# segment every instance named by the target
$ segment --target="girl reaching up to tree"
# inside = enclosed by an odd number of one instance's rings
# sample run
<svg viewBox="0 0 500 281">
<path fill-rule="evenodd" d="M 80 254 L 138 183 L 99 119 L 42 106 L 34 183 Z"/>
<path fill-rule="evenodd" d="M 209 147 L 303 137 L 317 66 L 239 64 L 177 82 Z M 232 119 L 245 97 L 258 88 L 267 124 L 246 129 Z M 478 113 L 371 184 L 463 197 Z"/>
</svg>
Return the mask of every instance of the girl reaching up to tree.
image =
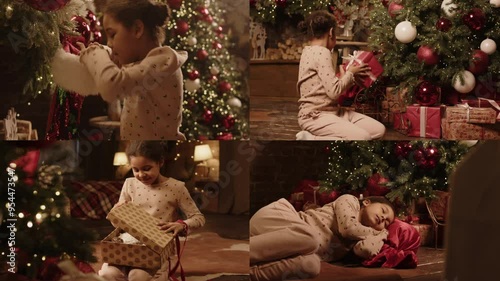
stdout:
<svg viewBox="0 0 500 281">
<path fill-rule="evenodd" d="M 343 110 L 338 103 L 339 97 L 344 92 L 365 76 L 367 76 L 370 69 L 367 65 L 350 66 L 342 77 L 337 79 L 332 61 L 331 50 L 335 47 L 336 41 L 335 32 L 336 22 L 334 16 L 326 11 L 315 11 L 299 24 L 298 29 L 309 39 L 309 45 L 304 48 L 301 56 L 297 89 L 300 96 L 298 122 L 302 130 L 297 135 L 297 140 L 368 140 L 381 138 L 385 132 L 385 126 L 374 119 L 360 113 L 350 110 Z"/>
<path fill-rule="evenodd" d="M 354 254 L 364 259 L 368 259 L 379 252 L 388 233 L 386 229 L 394 220 L 395 214 L 392 204 L 384 197 L 374 196 L 359 200 L 351 195 L 342 195 L 336 200 L 319 208 L 297 212 L 287 200 L 281 199 L 266 206 L 255 213 L 250 221 L 250 261 L 251 265 L 250 274 L 252 280 L 284 280 L 288 278 L 310 278 L 320 274 L 320 260 L 329 262 L 341 259 L 353 250 Z"/>
<path fill-rule="evenodd" d="M 167 20 L 169 12 L 167 5 L 158 1 L 148 0 L 107 0 L 104 9 L 103 27 L 107 37 L 108 49 L 101 45 L 94 43 L 87 48 L 81 43 L 80 61 L 88 71 L 87 75 L 91 83 L 85 87 L 75 86 L 73 80 L 84 79 L 79 74 L 84 71 L 68 71 L 67 76 L 78 75 L 78 77 L 65 77 L 57 74 L 58 70 L 65 71 L 64 62 L 53 63 L 54 79 L 56 83 L 64 88 L 83 94 L 100 94 L 106 102 L 112 102 L 123 98 L 124 106 L 121 116 L 120 137 L 124 139 L 184 140 L 185 136 L 179 131 L 182 119 L 183 87 L 183 76 L 180 68 L 187 59 L 187 52 L 174 50 L 167 46 L 161 46 L 165 38 L 165 33 L 163 27 Z"/>
<path fill-rule="evenodd" d="M 163 144 L 158 141 L 132 141 L 126 151 L 134 177 L 126 179 L 118 202 L 115 207 L 123 204 L 132 203 L 143 209 L 151 215 L 161 221 L 157 227 L 166 232 L 171 232 L 175 235 L 181 234 L 186 235 L 188 230 L 195 229 L 203 226 L 206 220 L 192 199 L 183 182 L 178 181 L 172 178 L 167 178 L 160 174 L 160 169 L 164 161 L 165 149 Z M 124 280 L 134 281 L 161 280 L 168 280 L 168 267 L 149 271 L 139 268 L 106 264 L 105 262 L 98 274 L 109 281 Z M 178 213 L 179 208 L 186 216 L 187 220 L 179 220 Z M 163 264 L 167 267 L 168 263 Z"/>
</svg>

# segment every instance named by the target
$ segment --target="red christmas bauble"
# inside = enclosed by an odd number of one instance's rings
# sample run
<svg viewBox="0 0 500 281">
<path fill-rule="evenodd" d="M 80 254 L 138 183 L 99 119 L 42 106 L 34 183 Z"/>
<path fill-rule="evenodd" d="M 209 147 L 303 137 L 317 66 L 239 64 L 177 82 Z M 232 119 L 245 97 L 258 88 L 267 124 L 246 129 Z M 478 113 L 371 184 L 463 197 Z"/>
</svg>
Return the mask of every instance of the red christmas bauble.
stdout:
<svg viewBox="0 0 500 281">
<path fill-rule="evenodd" d="M 403 147 L 400 143 L 396 143 L 394 148 L 394 152 L 398 158 L 402 158 L 406 157 L 405 150 Z"/>
<path fill-rule="evenodd" d="M 438 63 L 439 61 L 439 57 L 437 53 L 430 47 L 425 45 L 421 46 L 420 46 L 417 53 L 417 57 L 420 62 L 423 62 L 427 65 L 434 65 Z"/>
<path fill-rule="evenodd" d="M 437 30 L 444 32 L 448 32 L 452 25 L 452 23 L 449 19 L 445 18 L 441 18 L 437 21 L 436 26 Z"/>
<path fill-rule="evenodd" d="M 97 18 L 93 12 L 89 10 L 86 11 L 88 11 L 86 17 L 86 18 L 89 22 L 89 25 L 92 31 L 94 29 L 100 24 L 97 19 Z"/>
<path fill-rule="evenodd" d="M 169 7 L 176 10 L 180 8 L 182 4 L 183 0 L 167 0 L 167 3 Z"/>
<path fill-rule="evenodd" d="M 197 55 L 196 55 L 199 60 L 206 60 L 208 57 L 208 52 L 206 50 L 200 49 L 199 51 L 198 49 Z"/>
<path fill-rule="evenodd" d="M 177 28 L 175 30 L 176 34 L 179 35 L 183 36 L 184 35 L 189 31 L 189 25 L 186 21 L 180 20 L 178 20 L 176 24 L 177 26 Z"/>
<path fill-rule="evenodd" d="M 203 16 L 202 19 L 204 21 L 208 23 L 212 23 L 213 21 L 213 19 L 211 15 L 205 15 L 207 16 Z"/>
<path fill-rule="evenodd" d="M 486 21 L 486 17 L 483 11 L 479 8 L 473 8 L 473 9 L 463 16 L 462 19 L 467 26 L 468 26 L 471 31 L 478 31 L 484 28 Z"/>
<path fill-rule="evenodd" d="M 278 7 L 285 8 L 287 4 L 287 0 L 275 0 L 275 3 Z"/>
<path fill-rule="evenodd" d="M 386 178 L 382 177 L 380 174 L 376 173 L 369 178 L 367 182 L 366 191 L 367 191 L 369 196 L 383 196 L 387 194 L 390 190 L 387 186 L 383 185 L 389 182 L 390 181 Z"/>
<path fill-rule="evenodd" d="M 102 35 L 100 31 L 94 31 L 93 34 L 93 42 L 95 42 L 100 43 L 102 38 Z"/>
<path fill-rule="evenodd" d="M 218 88 L 222 93 L 226 93 L 230 91 L 232 89 L 232 85 L 229 82 L 225 81 L 221 81 L 218 86 Z"/>
<path fill-rule="evenodd" d="M 233 136 L 230 132 L 226 132 L 216 136 L 216 140 L 233 140 Z"/>
<path fill-rule="evenodd" d="M 211 122 L 213 118 L 213 113 L 209 110 L 207 108 L 203 114 L 203 118 L 206 123 L 210 123 Z"/>
<path fill-rule="evenodd" d="M 416 87 L 414 96 L 416 100 L 420 105 L 427 106 L 433 105 L 439 102 L 440 92 L 440 91 L 439 87 L 427 81 L 423 81 Z"/>
<path fill-rule="evenodd" d="M 480 50 L 475 50 L 472 55 L 472 59 L 470 62 L 468 70 L 471 72 L 476 75 L 485 73 L 487 71 L 489 63 L 489 55 L 484 52 Z"/>
<path fill-rule="evenodd" d="M 90 27 L 88 24 L 86 19 L 80 16 L 73 16 L 71 20 L 75 22 L 76 22 L 75 31 L 81 35 L 72 37 L 74 42 L 80 42 L 87 46 L 90 42 L 91 35 L 92 35 Z"/>
<path fill-rule="evenodd" d="M 215 85 L 217 83 L 218 79 L 216 75 L 213 75 L 209 77 L 208 82 L 213 85 Z"/>
<path fill-rule="evenodd" d="M 433 146 L 430 146 L 425 149 L 425 156 L 427 160 L 431 160 L 438 161 L 440 157 L 440 153 L 437 147 Z"/>
<path fill-rule="evenodd" d="M 212 44 L 212 47 L 217 50 L 223 49 L 222 48 L 222 44 L 216 41 L 215 40 Z"/>
<path fill-rule="evenodd" d="M 209 14 L 209 10 L 205 7 L 201 6 L 203 7 L 201 7 L 198 9 L 199 13 L 203 15 L 204 16 L 210 15 Z"/>
<path fill-rule="evenodd" d="M 417 163 L 421 163 L 421 162 L 426 159 L 425 158 L 424 151 L 420 149 L 419 149 L 413 152 L 413 158 Z"/>
<path fill-rule="evenodd" d="M 429 169 L 434 169 L 436 167 L 437 161 L 434 160 L 434 159 L 430 159 L 426 161 L 423 164 L 424 168 Z"/>
<path fill-rule="evenodd" d="M 405 7 L 404 6 L 393 1 L 393 2 L 390 3 L 388 9 L 389 14 L 391 17 L 395 17 L 399 12 L 401 10 Z"/>
<path fill-rule="evenodd" d="M 189 73 L 188 71 L 188 77 L 190 80 L 194 80 L 198 78 L 199 78 L 199 73 L 195 68 L 193 71 L 192 69 Z"/>
<path fill-rule="evenodd" d="M 227 117 L 223 119 L 223 125 L 226 129 L 230 130 L 234 125 L 235 124 L 235 120 L 233 116 L 231 115 L 227 116 Z"/>
<path fill-rule="evenodd" d="M 223 27 L 221 26 L 216 26 L 218 27 L 214 28 L 214 30 L 217 34 L 221 34 L 223 31 Z"/>
<path fill-rule="evenodd" d="M 70 0 L 24 0 L 24 2 L 33 8 L 37 10 L 47 12 L 52 11 L 56 11 L 60 9 L 66 5 Z"/>
</svg>

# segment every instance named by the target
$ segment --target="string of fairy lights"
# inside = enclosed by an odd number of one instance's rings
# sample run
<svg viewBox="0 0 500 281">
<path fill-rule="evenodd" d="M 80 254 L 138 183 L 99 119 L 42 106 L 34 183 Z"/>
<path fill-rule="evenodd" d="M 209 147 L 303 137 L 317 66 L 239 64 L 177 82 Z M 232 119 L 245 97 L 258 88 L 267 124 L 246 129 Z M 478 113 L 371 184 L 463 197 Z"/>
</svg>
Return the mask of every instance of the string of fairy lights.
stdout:
<svg viewBox="0 0 500 281">
<path fill-rule="evenodd" d="M 387 197 L 393 199 L 398 198 L 407 202 L 419 197 L 432 198 L 435 190 L 444 190 L 448 188 L 448 176 L 461 160 L 468 150 L 468 146 L 460 142 L 431 141 L 393 142 L 374 141 L 370 142 L 359 142 L 355 141 L 347 142 L 336 141 L 327 146 L 329 153 L 329 164 L 325 176 L 326 189 L 332 189 L 346 192 L 358 190 L 362 191 L 366 188 L 367 180 L 376 173 L 382 173 L 389 182 L 390 191 Z"/>
<path fill-rule="evenodd" d="M 243 131 L 246 126 L 243 114 L 241 85 L 240 72 L 237 68 L 232 56 L 229 52 L 229 48 L 233 45 L 224 31 L 224 19 L 216 17 L 225 13 L 223 9 L 212 3 L 209 10 L 203 1 L 181 1 L 173 19 L 169 23 L 166 29 L 175 31 L 174 35 L 167 39 L 167 44 L 174 48 L 186 50 L 193 59 L 188 61 L 183 67 L 185 79 L 184 111 L 183 130 L 188 138 L 195 138 L 199 136 L 213 138 L 209 136 L 214 131 L 219 137 L 228 132 L 238 131 Z"/>
<path fill-rule="evenodd" d="M 61 200 L 64 201 L 65 194 L 63 190 L 62 181 L 62 171 L 59 166 L 51 165 L 52 166 L 43 165 L 37 170 L 38 177 L 36 180 L 38 184 L 33 186 L 32 196 L 46 199 L 38 206 L 30 205 L 31 210 L 22 210 L 17 213 L 16 220 L 20 225 L 24 225 L 29 229 L 38 229 L 41 224 L 46 220 L 55 221 L 61 219 L 63 215 L 62 215 L 58 208 L 62 205 Z M 26 266 L 30 268 L 33 263 L 43 262 L 48 258 L 44 255 L 41 255 L 34 253 L 32 262 L 27 262 Z M 8 201 L 5 206 L 6 210 L 16 209 L 18 206 L 12 205 Z M 9 168 L 14 170 L 17 168 L 17 164 L 12 162 L 7 169 L 9 172 Z M 19 177 L 15 174 L 12 178 L 15 184 L 19 184 Z M 18 232 L 17 226 L 12 232 Z M 1 252 L 2 256 L 6 256 L 6 252 Z M 4 218 L 3 223 L 8 222 Z M 34 216 L 30 213 L 30 212 L 34 212 Z M 39 193 L 43 191 L 43 195 Z"/>
<path fill-rule="evenodd" d="M 271 23 L 275 23 L 276 18 L 278 10 L 283 10 L 286 15 L 290 16 L 299 14 L 305 16 L 316 10 L 323 10 L 334 4 L 335 0 L 321 0 L 315 1 L 293 0 L 250 0 L 250 4 L 252 16 L 254 20 L 258 22 Z"/>
</svg>

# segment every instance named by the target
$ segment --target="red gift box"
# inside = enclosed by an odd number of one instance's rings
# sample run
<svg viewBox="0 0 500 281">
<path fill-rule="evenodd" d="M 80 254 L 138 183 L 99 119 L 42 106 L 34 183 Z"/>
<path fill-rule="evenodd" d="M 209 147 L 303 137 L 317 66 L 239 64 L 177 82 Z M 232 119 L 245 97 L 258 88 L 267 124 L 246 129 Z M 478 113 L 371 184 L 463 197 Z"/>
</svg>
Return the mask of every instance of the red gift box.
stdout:
<svg viewBox="0 0 500 281">
<path fill-rule="evenodd" d="M 405 118 L 408 124 L 408 135 L 410 136 L 426 138 L 441 138 L 441 107 L 435 107 L 415 106 L 407 106 L 407 111 L 405 114 Z"/>
<path fill-rule="evenodd" d="M 371 67 L 371 71 L 367 74 L 369 74 L 365 80 L 364 78 L 362 85 L 367 88 L 371 86 L 376 79 L 383 73 L 383 68 L 376 58 L 372 52 L 364 51 L 355 51 L 352 57 L 346 58 L 351 60 L 347 65 L 343 65 L 344 70 L 348 70 L 352 66 L 357 66 L 362 64 L 366 64 Z"/>
</svg>

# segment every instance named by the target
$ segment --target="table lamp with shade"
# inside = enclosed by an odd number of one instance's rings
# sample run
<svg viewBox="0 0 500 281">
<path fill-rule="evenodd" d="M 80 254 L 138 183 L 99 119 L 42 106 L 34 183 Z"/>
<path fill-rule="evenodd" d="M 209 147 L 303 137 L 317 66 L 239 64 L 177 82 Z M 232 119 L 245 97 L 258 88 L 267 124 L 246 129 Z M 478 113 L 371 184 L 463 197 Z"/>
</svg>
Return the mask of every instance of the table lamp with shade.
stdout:
<svg viewBox="0 0 500 281">
<path fill-rule="evenodd" d="M 195 146 L 194 155 L 194 160 L 195 162 L 199 162 L 196 167 L 196 173 L 200 178 L 204 179 L 209 177 L 209 173 L 210 171 L 206 161 L 213 158 L 213 155 L 210 146 L 207 144 L 203 144 L 201 145 L 197 145 Z"/>
<path fill-rule="evenodd" d="M 113 165 L 117 166 L 116 171 L 115 177 L 118 179 L 123 179 L 128 172 L 130 168 L 128 164 L 128 158 L 125 152 L 116 152 L 114 156 Z"/>
</svg>

